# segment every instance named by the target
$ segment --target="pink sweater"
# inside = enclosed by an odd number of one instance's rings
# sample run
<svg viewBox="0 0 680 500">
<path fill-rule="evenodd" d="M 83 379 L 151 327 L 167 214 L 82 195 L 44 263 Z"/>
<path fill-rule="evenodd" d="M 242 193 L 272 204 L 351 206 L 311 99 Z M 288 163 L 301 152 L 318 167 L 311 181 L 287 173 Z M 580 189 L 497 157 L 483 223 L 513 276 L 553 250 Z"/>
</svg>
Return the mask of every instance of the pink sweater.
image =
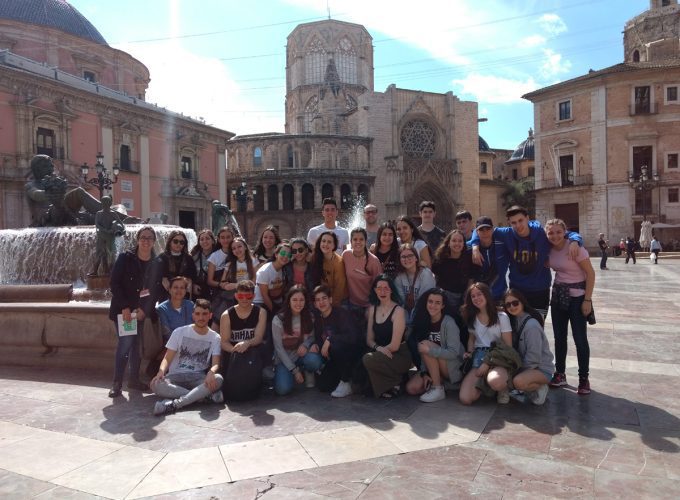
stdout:
<svg viewBox="0 0 680 500">
<path fill-rule="evenodd" d="M 374 255 L 369 252 L 367 265 L 365 257 L 355 257 L 351 250 L 345 250 L 342 255 L 342 260 L 344 265 L 347 282 L 347 286 L 349 293 L 349 299 L 352 304 L 363 307 L 369 307 L 368 299 L 372 284 L 374 280 L 382 271 L 382 266 L 379 260 Z"/>
</svg>

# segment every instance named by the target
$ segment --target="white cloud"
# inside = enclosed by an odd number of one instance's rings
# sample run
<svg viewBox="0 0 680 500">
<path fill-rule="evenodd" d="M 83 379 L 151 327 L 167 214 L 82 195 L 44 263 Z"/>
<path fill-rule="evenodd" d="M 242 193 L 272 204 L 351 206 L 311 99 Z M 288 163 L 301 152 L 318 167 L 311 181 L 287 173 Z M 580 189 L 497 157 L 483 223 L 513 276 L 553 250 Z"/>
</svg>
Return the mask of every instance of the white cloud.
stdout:
<svg viewBox="0 0 680 500">
<path fill-rule="evenodd" d="M 540 86 L 531 76 L 525 81 L 512 79 L 490 75 L 471 74 L 463 79 L 453 80 L 452 84 L 460 89 L 460 96 L 470 97 L 479 102 L 485 104 L 511 104 L 525 101 L 521 99 L 521 96 L 540 87 Z"/>
<path fill-rule="evenodd" d="M 534 34 L 536 35 L 531 35 L 523 38 L 518 42 L 517 46 L 520 48 L 531 48 L 543 45 L 546 43 L 547 39 L 542 35 Z"/>
<path fill-rule="evenodd" d="M 550 78 L 559 74 L 568 72 L 571 68 L 571 62 L 568 60 L 563 60 L 562 55 L 554 52 L 552 49 L 542 49 L 545 56 L 545 60 L 541 66 L 540 71 L 541 75 L 545 78 Z"/>
<path fill-rule="evenodd" d="M 538 23 L 545 32 L 552 36 L 555 36 L 565 32 L 568 30 L 565 22 L 556 14 L 544 14 L 539 18 Z"/>
</svg>

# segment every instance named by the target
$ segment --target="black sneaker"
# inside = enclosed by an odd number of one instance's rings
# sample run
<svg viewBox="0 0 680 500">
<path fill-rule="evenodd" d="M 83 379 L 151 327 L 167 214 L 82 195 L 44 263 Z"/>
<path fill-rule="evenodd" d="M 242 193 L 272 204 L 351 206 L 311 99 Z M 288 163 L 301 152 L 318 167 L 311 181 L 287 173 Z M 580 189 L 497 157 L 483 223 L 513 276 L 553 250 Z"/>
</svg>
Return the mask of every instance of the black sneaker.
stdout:
<svg viewBox="0 0 680 500">
<path fill-rule="evenodd" d="M 113 398 L 119 397 L 122 393 L 121 388 L 122 390 L 122 383 L 120 382 L 114 382 L 112 387 L 109 391 L 108 393 L 108 397 Z"/>
<path fill-rule="evenodd" d="M 174 400 L 166 399 L 167 400 L 162 400 L 155 403 L 153 413 L 155 416 L 159 416 L 171 414 L 175 413 L 177 409 L 175 405 Z"/>
</svg>

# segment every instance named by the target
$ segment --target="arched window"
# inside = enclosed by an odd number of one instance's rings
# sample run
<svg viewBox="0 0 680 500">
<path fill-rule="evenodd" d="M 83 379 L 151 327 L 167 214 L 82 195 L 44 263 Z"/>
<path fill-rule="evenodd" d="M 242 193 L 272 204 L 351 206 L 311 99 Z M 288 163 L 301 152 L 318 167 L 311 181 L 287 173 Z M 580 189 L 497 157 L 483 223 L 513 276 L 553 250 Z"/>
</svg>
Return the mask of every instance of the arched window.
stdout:
<svg viewBox="0 0 680 500">
<path fill-rule="evenodd" d="M 361 199 L 363 202 L 365 204 L 370 202 L 369 195 L 369 191 L 370 193 L 369 187 L 365 184 L 360 184 L 358 187 L 358 194 Z"/>
<path fill-rule="evenodd" d="M 267 194 L 268 210 L 270 211 L 275 210 L 279 210 L 279 202 L 278 189 L 277 185 L 271 185 L 268 187 Z"/>
<path fill-rule="evenodd" d="M 639 50 L 636 49 L 633 53 L 633 62 L 639 62 L 640 60 L 640 55 Z"/>
<path fill-rule="evenodd" d="M 302 198 L 301 203 L 302 201 L 302 209 L 309 210 L 314 208 L 314 185 L 307 183 L 302 186 L 301 194 Z"/>
<path fill-rule="evenodd" d="M 357 55 L 352 43 L 347 37 L 343 37 L 339 42 L 335 56 L 336 67 L 341 82 L 353 84 L 357 84 Z"/>
<path fill-rule="evenodd" d="M 347 184 L 341 184 L 341 209 L 346 209 L 351 208 L 354 201 L 352 196 L 351 187 Z"/>
<path fill-rule="evenodd" d="M 282 194 L 283 202 L 283 210 L 293 210 L 295 203 L 294 188 L 291 184 L 287 184 L 283 186 Z"/>
<path fill-rule="evenodd" d="M 290 144 L 287 148 L 287 165 L 290 169 L 294 167 L 294 152 L 293 148 Z"/>
<path fill-rule="evenodd" d="M 481 162 L 480 167 L 480 173 L 483 174 L 487 174 L 487 162 Z"/>
<path fill-rule="evenodd" d="M 401 145 L 404 155 L 411 158 L 423 158 L 428 159 L 433 157 L 436 147 L 436 137 L 435 130 L 426 121 L 419 119 L 414 119 L 406 123 L 402 129 L 401 134 Z"/>
<path fill-rule="evenodd" d="M 326 183 L 322 185 L 322 199 L 329 198 L 334 198 L 334 190 L 333 185 L 329 184 L 330 183 Z"/>
<path fill-rule="evenodd" d="M 182 156 L 180 163 L 180 171 L 182 179 L 192 179 L 193 177 L 192 165 L 192 161 L 191 157 L 186 156 Z"/>
<path fill-rule="evenodd" d="M 262 185 L 257 185 L 253 188 L 255 189 L 254 202 L 254 211 L 264 211 L 264 190 Z"/>
<path fill-rule="evenodd" d="M 305 58 L 305 84 L 323 83 L 327 61 L 326 52 L 322 42 L 317 37 L 309 44 Z"/>
<path fill-rule="evenodd" d="M 253 166 L 258 167 L 262 166 L 262 150 L 259 146 L 254 148 L 253 153 Z"/>
<path fill-rule="evenodd" d="M 131 155 L 130 146 L 126 144 L 121 144 L 119 150 L 119 166 L 121 170 L 129 171 L 132 169 L 131 160 Z"/>
<path fill-rule="evenodd" d="M 308 101 L 305 107 L 304 113 L 303 128 L 303 133 L 312 133 L 312 121 L 318 113 L 318 108 L 319 100 L 317 95 L 313 95 Z"/>
</svg>

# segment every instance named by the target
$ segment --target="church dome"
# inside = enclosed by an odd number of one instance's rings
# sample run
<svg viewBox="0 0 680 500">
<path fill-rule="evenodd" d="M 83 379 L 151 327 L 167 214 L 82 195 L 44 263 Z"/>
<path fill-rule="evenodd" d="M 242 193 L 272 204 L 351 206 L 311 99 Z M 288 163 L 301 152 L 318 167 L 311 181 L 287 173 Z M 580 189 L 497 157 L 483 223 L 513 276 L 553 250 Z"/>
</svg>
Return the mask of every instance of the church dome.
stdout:
<svg viewBox="0 0 680 500">
<path fill-rule="evenodd" d="M 506 163 L 518 161 L 529 160 L 534 160 L 534 141 L 533 130 L 529 128 L 528 136 L 526 140 L 520 143 L 512 154 L 510 158 Z"/>
<path fill-rule="evenodd" d="M 108 45 L 105 39 L 93 25 L 76 9 L 64 0 L 0 0 L 0 18 L 9 19 L 25 23 L 43 26 L 60 30 L 75 36 L 86 39 L 101 45 Z"/>
<path fill-rule="evenodd" d="M 491 151 L 489 146 L 487 142 L 480 136 L 478 136 L 478 146 L 479 152 L 489 152 Z"/>
</svg>

